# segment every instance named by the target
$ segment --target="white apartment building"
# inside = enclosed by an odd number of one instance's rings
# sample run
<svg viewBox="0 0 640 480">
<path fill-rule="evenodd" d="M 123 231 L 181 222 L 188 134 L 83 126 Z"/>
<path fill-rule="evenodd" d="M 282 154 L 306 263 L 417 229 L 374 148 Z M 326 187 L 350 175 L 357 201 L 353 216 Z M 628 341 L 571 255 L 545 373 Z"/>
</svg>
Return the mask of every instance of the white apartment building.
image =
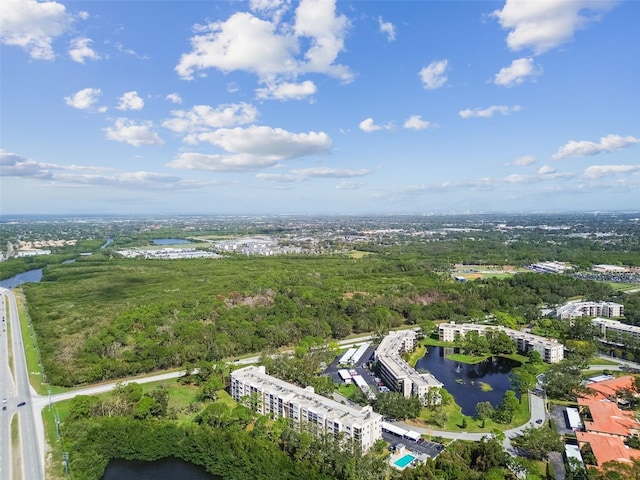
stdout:
<svg viewBox="0 0 640 480">
<path fill-rule="evenodd" d="M 620 341 L 624 335 L 630 336 L 637 340 L 640 340 L 640 327 L 638 326 L 624 324 L 616 320 L 612 320 L 603 318 L 594 318 L 591 323 L 600 330 L 601 335 L 609 340 Z"/>
<path fill-rule="evenodd" d="M 624 316 L 624 305 L 612 302 L 586 302 L 574 301 L 557 308 L 556 313 L 557 318 L 564 320 L 570 320 L 584 316 L 589 317 L 620 317 Z"/>
<path fill-rule="evenodd" d="M 545 362 L 550 363 L 556 363 L 564 359 L 564 346 L 553 339 L 549 339 L 528 333 L 499 326 L 494 326 L 475 324 L 465 324 L 443 323 L 439 325 L 439 339 L 442 341 L 451 342 L 455 341 L 457 336 L 464 338 L 467 332 L 474 331 L 481 335 L 485 335 L 487 330 L 501 331 L 507 334 L 517 345 L 518 350 L 523 352 L 538 351 Z"/>
<path fill-rule="evenodd" d="M 287 418 L 300 427 L 304 423 L 306 427 L 317 432 L 335 434 L 344 433 L 346 438 L 352 440 L 361 447 L 363 452 L 368 451 L 378 439 L 382 438 L 382 416 L 374 412 L 370 406 L 358 408 L 342 404 L 314 393 L 313 387 L 302 388 L 266 374 L 265 366 L 250 366 L 231 372 L 231 394 L 234 400 L 239 401 L 244 397 L 255 396 L 257 401 L 253 405 L 256 411 L 264 415 Z"/>
<path fill-rule="evenodd" d="M 385 384 L 394 390 L 402 393 L 404 397 L 408 398 L 413 396 L 418 397 L 423 405 L 429 404 L 428 395 L 430 389 L 443 387 L 443 384 L 432 375 L 419 373 L 411 367 L 402 359 L 401 354 L 407 351 L 414 351 L 417 334 L 412 329 L 403 331 L 391 331 L 382 341 L 375 352 L 379 373 Z"/>
</svg>

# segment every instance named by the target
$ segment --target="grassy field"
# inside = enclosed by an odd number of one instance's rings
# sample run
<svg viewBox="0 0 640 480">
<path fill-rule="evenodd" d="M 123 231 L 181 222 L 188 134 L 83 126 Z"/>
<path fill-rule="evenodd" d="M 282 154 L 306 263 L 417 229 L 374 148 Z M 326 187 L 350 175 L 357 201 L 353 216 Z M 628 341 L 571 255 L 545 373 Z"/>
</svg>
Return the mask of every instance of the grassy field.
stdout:
<svg viewBox="0 0 640 480">
<path fill-rule="evenodd" d="M 348 255 L 350 258 L 359 259 L 372 254 L 372 252 L 370 252 L 354 250 L 354 251 L 349 252 Z"/>
<path fill-rule="evenodd" d="M 408 357 L 406 361 L 411 367 L 415 367 L 416 363 L 427 353 L 427 349 L 426 346 L 422 345 L 418 345 L 414 350 Z"/>
<path fill-rule="evenodd" d="M 459 354 L 450 354 L 446 356 L 447 359 L 461 363 L 470 364 L 475 364 L 480 363 L 486 360 L 491 357 L 491 355 L 475 356 L 471 355 Z"/>
<path fill-rule="evenodd" d="M 22 478 L 22 459 L 21 454 L 22 450 L 19 446 L 19 420 L 18 415 L 14 415 L 11 421 L 11 431 L 12 467 L 12 471 L 14 478 Z"/>
</svg>

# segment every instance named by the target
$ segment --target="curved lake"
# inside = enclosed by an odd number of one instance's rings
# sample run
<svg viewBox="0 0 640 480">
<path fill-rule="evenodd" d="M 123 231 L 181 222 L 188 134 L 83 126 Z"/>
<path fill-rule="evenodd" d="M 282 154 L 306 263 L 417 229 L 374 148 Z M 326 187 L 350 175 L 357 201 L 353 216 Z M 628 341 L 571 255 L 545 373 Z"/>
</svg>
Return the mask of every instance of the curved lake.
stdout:
<svg viewBox="0 0 640 480">
<path fill-rule="evenodd" d="M 222 480 L 222 477 L 217 476 L 210 474 L 203 468 L 192 464 L 177 458 L 170 457 L 151 462 L 139 461 L 135 460 L 131 461 L 119 459 L 114 459 L 110 461 L 106 469 L 102 480 L 156 480 L 160 479 L 165 480 Z"/>
<path fill-rule="evenodd" d="M 192 243 L 191 241 L 184 239 L 169 238 L 165 238 L 163 239 L 153 239 L 152 241 L 154 245 L 171 245 L 184 244 L 188 244 Z"/>
<path fill-rule="evenodd" d="M 39 282 L 42 278 L 43 274 L 43 269 L 36 269 L 21 273 L 7 279 L 0 281 L 0 287 L 9 288 L 14 288 L 24 283 L 34 282 L 35 283 Z"/>
<path fill-rule="evenodd" d="M 454 348 L 446 347 L 436 347 L 430 346 L 426 355 L 418 361 L 415 367 L 418 370 L 427 370 L 443 383 L 446 390 L 454 397 L 456 402 L 461 407 L 463 415 L 476 416 L 476 403 L 488 401 L 495 407 L 501 403 L 506 390 L 513 389 L 508 376 L 513 368 L 520 366 L 518 362 L 501 357 L 496 357 L 474 365 L 463 364 L 447 359 L 446 355 L 454 352 Z M 491 386 L 492 391 L 483 391 L 482 382 Z"/>
</svg>

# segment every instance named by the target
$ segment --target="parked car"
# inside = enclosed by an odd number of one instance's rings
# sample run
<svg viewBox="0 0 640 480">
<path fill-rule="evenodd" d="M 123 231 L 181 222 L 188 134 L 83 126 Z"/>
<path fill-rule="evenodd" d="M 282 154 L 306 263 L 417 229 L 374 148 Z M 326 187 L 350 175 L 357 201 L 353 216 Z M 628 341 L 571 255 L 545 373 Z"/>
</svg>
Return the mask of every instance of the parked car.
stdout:
<svg viewBox="0 0 640 480">
<path fill-rule="evenodd" d="M 23 401 L 19 403 L 18 402 L 17 407 L 21 407 L 27 404 L 25 403 L 27 402 Z"/>
<path fill-rule="evenodd" d="M 535 423 L 538 424 L 540 424 L 544 421 L 541 419 L 537 419 Z"/>
</svg>

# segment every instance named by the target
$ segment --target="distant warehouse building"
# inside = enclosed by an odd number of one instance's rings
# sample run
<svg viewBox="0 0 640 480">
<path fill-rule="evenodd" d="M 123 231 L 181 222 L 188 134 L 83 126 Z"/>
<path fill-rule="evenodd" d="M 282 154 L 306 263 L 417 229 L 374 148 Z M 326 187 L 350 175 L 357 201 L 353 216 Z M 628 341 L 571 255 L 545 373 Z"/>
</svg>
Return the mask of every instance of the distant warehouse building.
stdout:
<svg viewBox="0 0 640 480">
<path fill-rule="evenodd" d="M 231 395 L 234 400 L 239 401 L 244 397 L 257 396 L 257 401 L 251 402 L 254 409 L 261 414 L 290 419 L 294 425 L 312 427 L 319 433 L 344 434 L 347 439 L 352 440 L 366 453 L 378 439 L 382 438 L 382 416 L 374 412 L 370 406 L 358 408 L 342 404 L 314 393 L 313 387 L 302 388 L 266 374 L 265 366 L 249 366 L 231 372 Z"/>
<path fill-rule="evenodd" d="M 466 334 L 471 331 L 477 332 L 480 335 L 484 335 L 488 330 L 501 331 L 507 334 L 516 344 L 519 351 L 524 352 L 537 351 L 545 362 L 550 363 L 556 363 L 564 359 L 564 346 L 553 339 L 549 339 L 528 333 L 499 326 L 494 326 L 475 324 L 457 324 L 453 323 L 443 323 L 439 325 L 439 338 L 441 341 L 452 342 L 456 340 L 456 337 L 464 338 Z"/>
<path fill-rule="evenodd" d="M 384 338 L 376 350 L 375 355 L 380 376 L 386 385 L 392 389 L 401 393 L 407 398 L 414 396 L 419 398 L 423 405 L 439 402 L 439 396 L 430 398 L 429 393 L 431 389 L 443 387 L 443 384 L 432 375 L 419 373 L 402 359 L 401 354 L 407 351 L 414 351 L 417 334 L 412 329 L 403 331 L 391 331 Z"/>
</svg>

